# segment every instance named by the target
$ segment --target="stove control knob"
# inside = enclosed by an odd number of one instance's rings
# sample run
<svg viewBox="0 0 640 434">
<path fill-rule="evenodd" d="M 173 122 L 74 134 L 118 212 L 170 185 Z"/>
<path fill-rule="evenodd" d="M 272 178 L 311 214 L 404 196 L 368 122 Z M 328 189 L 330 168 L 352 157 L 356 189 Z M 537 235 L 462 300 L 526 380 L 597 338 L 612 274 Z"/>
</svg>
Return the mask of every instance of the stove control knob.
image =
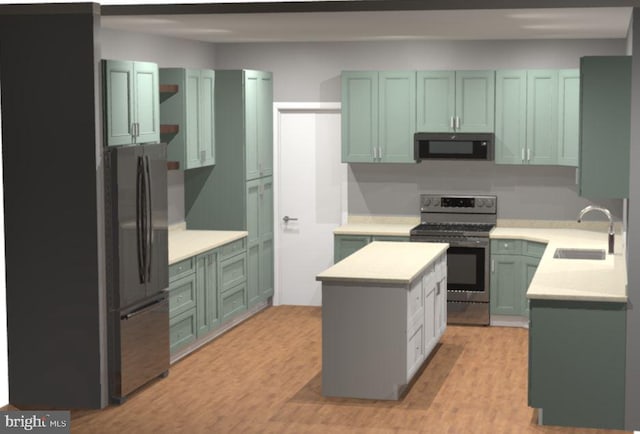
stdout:
<svg viewBox="0 0 640 434">
<path fill-rule="evenodd" d="M 431 199 L 427 198 L 425 198 L 423 202 L 423 206 L 425 206 L 425 207 L 430 205 L 431 203 Z"/>
<path fill-rule="evenodd" d="M 476 207 L 479 207 L 486 206 L 486 203 L 484 199 L 478 199 L 476 202 Z"/>
<path fill-rule="evenodd" d="M 487 199 L 485 202 L 485 206 L 488 207 L 493 207 L 494 205 L 494 200 L 492 199 Z"/>
</svg>

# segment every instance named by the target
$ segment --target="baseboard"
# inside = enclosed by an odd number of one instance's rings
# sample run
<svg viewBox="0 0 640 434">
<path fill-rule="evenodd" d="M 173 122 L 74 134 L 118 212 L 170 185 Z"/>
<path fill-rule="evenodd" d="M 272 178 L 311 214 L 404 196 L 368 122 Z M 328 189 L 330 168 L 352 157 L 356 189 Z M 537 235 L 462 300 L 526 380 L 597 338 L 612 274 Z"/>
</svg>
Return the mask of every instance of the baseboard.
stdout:
<svg viewBox="0 0 640 434">
<path fill-rule="evenodd" d="M 490 326 L 508 327 L 512 327 L 529 328 L 529 318 L 521 316 L 501 315 L 491 315 L 490 320 Z"/>
</svg>

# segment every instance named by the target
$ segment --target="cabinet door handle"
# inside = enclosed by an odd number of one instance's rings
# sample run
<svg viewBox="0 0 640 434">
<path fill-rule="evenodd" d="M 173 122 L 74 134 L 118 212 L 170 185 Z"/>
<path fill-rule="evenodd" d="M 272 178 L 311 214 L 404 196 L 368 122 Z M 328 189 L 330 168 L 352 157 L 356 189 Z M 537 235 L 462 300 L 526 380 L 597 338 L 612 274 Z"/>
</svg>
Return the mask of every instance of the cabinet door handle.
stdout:
<svg viewBox="0 0 640 434">
<path fill-rule="evenodd" d="M 531 159 L 531 149 L 527 149 L 527 161 L 530 161 Z"/>
<path fill-rule="evenodd" d="M 451 116 L 450 119 L 450 127 L 453 131 L 455 128 L 454 116 Z"/>
<path fill-rule="evenodd" d="M 379 161 L 382 161 L 382 149 L 380 145 L 378 148 L 378 157 Z"/>
<path fill-rule="evenodd" d="M 493 258 L 491 261 L 491 272 L 494 273 L 495 271 L 495 261 Z"/>
<path fill-rule="evenodd" d="M 458 130 L 460 129 L 460 117 L 458 116 L 456 116 L 456 120 L 455 125 L 456 123 L 455 127 L 457 131 Z"/>
<path fill-rule="evenodd" d="M 376 161 L 377 157 L 377 147 L 373 147 L 372 150 L 373 157 L 373 161 Z"/>
<path fill-rule="evenodd" d="M 525 160 L 525 150 L 526 149 L 522 148 L 521 153 L 521 159 L 523 163 Z"/>
</svg>

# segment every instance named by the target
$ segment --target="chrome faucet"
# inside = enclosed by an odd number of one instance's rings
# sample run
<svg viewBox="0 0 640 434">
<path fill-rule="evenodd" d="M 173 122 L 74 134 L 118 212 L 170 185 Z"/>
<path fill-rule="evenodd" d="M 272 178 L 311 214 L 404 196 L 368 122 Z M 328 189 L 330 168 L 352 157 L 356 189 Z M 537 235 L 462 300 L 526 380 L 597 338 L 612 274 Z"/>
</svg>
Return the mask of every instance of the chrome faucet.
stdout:
<svg viewBox="0 0 640 434">
<path fill-rule="evenodd" d="M 612 216 L 609 210 L 605 208 L 599 207 L 593 205 L 589 205 L 580 211 L 577 221 L 579 223 L 581 222 L 584 215 L 591 211 L 599 211 L 605 214 L 609 221 L 608 240 L 608 253 L 613 255 L 614 249 L 614 235 L 615 235 Z"/>
</svg>

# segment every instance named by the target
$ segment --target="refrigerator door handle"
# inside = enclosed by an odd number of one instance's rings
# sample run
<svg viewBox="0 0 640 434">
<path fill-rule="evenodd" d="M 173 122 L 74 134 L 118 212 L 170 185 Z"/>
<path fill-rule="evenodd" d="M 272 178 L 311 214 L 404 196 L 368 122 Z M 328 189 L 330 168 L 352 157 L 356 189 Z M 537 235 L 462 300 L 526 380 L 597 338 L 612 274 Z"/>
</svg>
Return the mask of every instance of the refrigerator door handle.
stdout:
<svg viewBox="0 0 640 434">
<path fill-rule="evenodd" d="M 144 217 L 144 187 L 143 189 L 144 180 L 143 159 L 140 155 L 137 159 L 136 190 L 136 233 L 137 245 L 138 273 L 140 283 L 145 283 L 145 276 L 144 272 L 145 266 L 145 250 Z"/>
<path fill-rule="evenodd" d="M 152 188 L 149 157 L 145 155 L 144 159 L 145 161 L 145 175 L 146 179 L 145 183 L 146 189 L 146 212 L 147 222 L 146 227 L 147 231 L 146 238 L 147 245 L 146 246 L 147 250 L 146 259 L 147 263 L 146 272 L 146 281 L 151 282 L 152 261 L 153 241 L 153 224 L 152 201 Z"/>
</svg>

